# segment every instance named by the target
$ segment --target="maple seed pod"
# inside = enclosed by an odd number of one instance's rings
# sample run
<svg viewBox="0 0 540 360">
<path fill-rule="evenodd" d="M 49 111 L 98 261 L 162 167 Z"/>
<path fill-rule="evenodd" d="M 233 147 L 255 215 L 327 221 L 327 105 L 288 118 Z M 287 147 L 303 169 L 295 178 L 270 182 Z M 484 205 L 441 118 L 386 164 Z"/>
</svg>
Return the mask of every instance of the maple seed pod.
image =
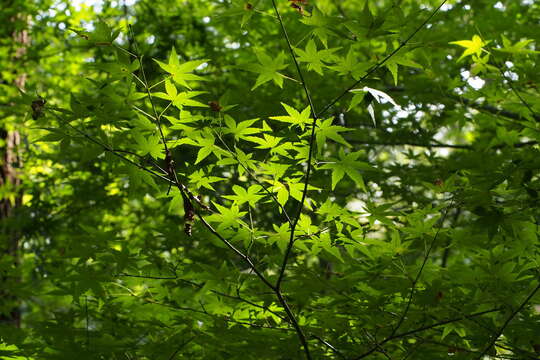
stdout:
<svg viewBox="0 0 540 360">
<path fill-rule="evenodd" d="M 185 223 L 184 227 L 184 231 L 187 236 L 192 236 L 192 224 L 190 223 Z"/>
<path fill-rule="evenodd" d="M 192 224 L 194 220 L 195 215 L 194 210 L 191 204 L 191 202 L 185 201 L 184 202 L 184 209 L 185 213 L 184 218 L 185 223 L 184 224 L 184 231 L 187 236 L 192 236 Z"/>
<path fill-rule="evenodd" d="M 190 201 L 184 201 L 184 213 L 185 211 L 184 220 L 187 222 L 191 222 L 194 220 L 195 216 L 194 208 L 193 207 Z"/>
</svg>

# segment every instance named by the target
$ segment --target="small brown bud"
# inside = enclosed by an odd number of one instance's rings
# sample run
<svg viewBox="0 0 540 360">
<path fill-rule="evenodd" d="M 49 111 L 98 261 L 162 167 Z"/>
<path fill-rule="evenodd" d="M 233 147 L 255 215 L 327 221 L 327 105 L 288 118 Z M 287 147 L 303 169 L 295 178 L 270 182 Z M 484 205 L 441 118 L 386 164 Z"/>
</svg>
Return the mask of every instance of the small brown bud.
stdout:
<svg viewBox="0 0 540 360">
<path fill-rule="evenodd" d="M 210 101 L 208 104 L 211 110 L 215 112 L 217 112 L 221 111 L 222 107 L 220 105 L 218 101 Z"/>
<path fill-rule="evenodd" d="M 32 101 L 31 105 L 32 111 L 32 118 L 35 120 L 42 116 L 43 109 L 46 103 L 46 100 L 42 98 L 38 98 L 37 100 Z"/>
</svg>

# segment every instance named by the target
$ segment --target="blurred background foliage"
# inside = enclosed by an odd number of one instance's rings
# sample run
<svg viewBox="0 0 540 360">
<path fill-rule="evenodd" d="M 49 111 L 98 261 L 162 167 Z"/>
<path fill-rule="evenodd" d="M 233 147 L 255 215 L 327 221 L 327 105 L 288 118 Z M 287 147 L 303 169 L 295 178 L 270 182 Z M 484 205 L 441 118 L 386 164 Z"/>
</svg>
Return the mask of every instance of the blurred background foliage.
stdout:
<svg viewBox="0 0 540 360">
<path fill-rule="evenodd" d="M 202 118 L 191 129 L 216 140 L 210 155 L 197 162 L 201 148 L 180 142 L 183 126 L 166 128 L 178 172 L 196 195 L 218 212 L 209 219 L 274 282 L 277 278 L 288 238 L 288 226 L 282 212 L 209 131 L 253 119 L 252 128 L 297 144 L 297 155 L 283 156 L 241 138 L 260 133 L 223 133 L 225 142 L 246 152 L 260 181 L 274 189 L 286 212 L 294 214 L 301 197 L 308 129 L 284 125 L 270 119 L 287 113 L 281 102 L 301 112 L 308 104 L 271 1 L 220 0 L 216 1 L 4 1 L 0 19 L 0 148 L 2 152 L 0 240 L 0 357 L 27 359 L 299 359 L 305 354 L 275 295 L 231 252 L 196 220 L 191 237 L 184 232 L 184 209 L 179 195 L 167 194 L 168 185 L 126 163 L 87 138 L 86 134 L 145 166 L 163 162 L 163 154 L 132 156 L 142 149 L 134 130 L 149 135 L 156 128 L 144 113 L 152 111 L 152 105 L 131 73 L 145 76 L 153 91 L 163 92 L 166 73 L 155 59 L 167 64 L 173 50 L 182 62 L 201 61 L 194 73 L 203 79 L 188 82 L 199 94 L 196 100 L 207 106 L 188 110 Z M 277 5 L 303 71 L 316 111 L 322 109 L 429 20 L 404 47 L 357 87 L 381 90 L 398 104 L 377 101 L 364 92 L 348 93 L 331 106 L 319 121 L 340 132 L 315 145 L 314 172 L 295 247 L 286 274 L 283 291 L 309 341 L 313 358 L 363 358 L 397 358 L 436 359 L 449 357 L 472 359 L 487 353 L 491 358 L 537 358 L 539 354 L 538 272 L 539 110 L 537 58 L 540 8 L 534 1 L 448 1 L 437 11 L 440 1 L 278 0 Z M 177 120 L 179 111 L 162 99 L 155 99 L 156 108 Z M 343 177 L 336 180 L 335 163 L 344 163 Z M 140 64 L 118 47 L 141 54 Z M 251 198 L 237 188 L 254 191 Z"/>
</svg>

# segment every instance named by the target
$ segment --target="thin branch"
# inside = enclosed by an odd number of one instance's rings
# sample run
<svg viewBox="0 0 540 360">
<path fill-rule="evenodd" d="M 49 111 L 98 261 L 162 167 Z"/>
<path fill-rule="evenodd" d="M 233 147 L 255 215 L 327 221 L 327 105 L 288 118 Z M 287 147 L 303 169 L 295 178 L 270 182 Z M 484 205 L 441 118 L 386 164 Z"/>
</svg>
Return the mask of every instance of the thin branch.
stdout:
<svg viewBox="0 0 540 360">
<path fill-rule="evenodd" d="M 275 0 L 272 0 L 274 10 L 284 36 L 303 88 L 308 101 L 313 119 L 309 144 L 309 150 L 307 162 L 307 168 L 301 200 L 298 209 L 297 213 L 290 228 L 290 236 L 278 277 L 274 290 L 279 301 L 281 303 L 297 333 L 299 339 L 303 347 L 307 359 L 311 360 L 311 356 L 307 340 L 304 333 L 281 292 L 281 286 L 287 264 L 294 242 L 294 236 L 295 230 L 300 218 L 307 194 L 312 165 L 313 147 L 315 136 L 316 123 L 318 117 L 306 82 L 301 69 L 297 60 L 289 37 L 282 18 L 277 6 Z"/>
<path fill-rule="evenodd" d="M 406 317 L 411 306 L 416 287 L 427 262 L 430 254 L 437 240 L 439 233 L 443 226 L 448 213 L 454 202 L 454 198 L 452 198 L 450 204 L 446 208 L 443 216 L 441 220 L 440 224 L 428 249 L 424 256 L 422 264 L 412 284 L 411 289 L 407 303 L 406 307 L 400 319 L 392 332 L 390 336 L 391 337 L 395 334 L 403 323 Z"/>
<path fill-rule="evenodd" d="M 423 23 L 419 26 L 403 41 L 400 44 L 397 48 L 376 64 L 369 69 L 360 79 L 356 81 L 339 95 L 327 104 L 316 116 L 320 117 L 330 108 L 336 103 L 351 90 L 358 86 L 362 82 L 378 69 L 403 48 L 407 45 L 410 40 L 426 25 L 435 15 L 448 0 L 443 0 L 437 8 L 425 19 Z"/>
<path fill-rule="evenodd" d="M 350 143 L 361 145 L 365 145 L 388 146 L 410 146 L 428 148 L 448 148 L 468 150 L 472 149 L 472 145 L 449 144 L 427 143 L 405 142 L 399 142 L 393 143 L 395 142 L 373 141 L 357 141 L 348 139 L 346 140 Z"/>
<path fill-rule="evenodd" d="M 282 331 L 291 332 L 295 330 L 289 328 L 270 326 L 261 325 L 243 321 L 234 320 L 227 316 L 223 317 L 218 315 L 207 312 L 204 308 L 201 310 L 170 304 L 160 302 L 146 298 L 142 298 L 134 295 L 129 295 L 139 299 L 148 304 L 158 305 L 176 310 L 183 311 L 192 312 L 204 315 L 221 320 L 226 322 L 243 325 L 246 325 L 250 327 L 262 329 L 278 330 Z"/>
<path fill-rule="evenodd" d="M 290 322 L 293 326 L 304 348 L 304 351 L 308 360 L 311 360 L 311 355 L 309 351 L 307 340 L 300 326 L 288 304 L 284 298 L 280 290 L 276 288 L 275 290 L 274 290 L 279 302 L 280 302 L 290 320 Z"/>
<path fill-rule="evenodd" d="M 182 343 L 171 355 L 168 360 L 173 360 L 176 355 L 188 344 L 195 339 L 195 335 L 188 340 Z"/>
<path fill-rule="evenodd" d="M 317 340 L 325 346 L 331 350 L 341 358 L 344 359 L 346 359 L 345 355 L 344 355 L 337 349 L 332 345 L 325 340 L 316 335 L 311 335 L 311 337 Z"/>
<path fill-rule="evenodd" d="M 274 193 L 269 190 L 267 186 L 262 183 L 248 167 L 239 160 L 237 156 L 223 139 L 216 131 L 212 129 L 214 133 L 226 149 L 254 181 L 263 188 L 263 189 L 272 199 L 280 208 L 288 222 L 291 227 L 292 225 L 292 221 L 283 205 L 280 203 Z"/>
<path fill-rule="evenodd" d="M 502 334 L 508 325 L 512 320 L 528 303 L 535 295 L 540 289 L 540 282 L 534 289 L 520 305 L 519 307 L 515 309 L 496 333 L 492 338 L 490 342 L 476 359 L 478 360 L 483 358 L 483 357 L 496 342 Z"/>
<path fill-rule="evenodd" d="M 428 325 L 412 330 L 395 335 L 394 334 L 394 339 L 408 336 L 448 324 L 465 320 L 495 312 L 499 312 L 503 310 L 503 306 L 498 308 L 496 308 L 475 313 L 466 315 L 462 315 L 462 316 L 450 319 L 441 321 L 430 325 Z"/>
<path fill-rule="evenodd" d="M 441 261 L 441 265 L 442 269 L 447 267 L 447 262 L 450 255 L 450 248 L 452 240 L 449 236 L 449 238 L 444 249 Z M 461 208 L 458 208 L 455 214 L 454 215 L 452 223 L 452 228 L 455 228 L 456 225 L 459 217 L 461 214 Z"/>
<path fill-rule="evenodd" d="M 418 333 L 435 328 L 451 323 L 458 322 L 464 320 L 469 319 L 480 316 L 490 313 L 502 311 L 502 307 L 497 308 L 484 311 L 461 316 L 459 317 L 441 321 L 430 325 L 425 326 L 412 330 L 390 336 L 386 338 L 375 346 L 369 350 L 362 354 L 354 358 L 353 360 L 357 360 L 362 359 L 370 355 L 377 350 L 380 346 L 385 344 L 390 341 L 401 338 L 417 334 Z"/>
<path fill-rule="evenodd" d="M 101 147 L 106 151 L 109 152 L 124 161 L 136 167 L 157 177 L 168 182 L 171 182 L 169 178 L 152 170 L 141 165 L 121 154 L 122 150 L 118 150 L 110 147 L 106 144 L 102 143 L 74 126 L 54 112 L 50 112 L 59 120 L 68 126 L 80 135 L 87 139 L 89 141 Z M 48 108 L 52 110 L 58 111 L 58 109 L 52 108 Z"/>
<path fill-rule="evenodd" d="M 309 150 L 306 174 L 302 196 L 297 213 L 290 228 L 290 238 L 285 253 L 276 284 L 276 287 L 279 291 L 283 279 L 285 270 L 294 241 L 294 234 L 306 199 L 312 163 L 313 145 L 315 137 L 316 122 L 318 117 L 315 110 L 310 94 L 301 69 L 297 60 L 287 32 L 276 4 L 275 0 L 272 0 L 273 6 L 289 49 L 289 51 L 293 60 L 303 87 L 306 96 L 308 101 L 313 119 L 309 145 Z M 308 355 L 310 351 L 306 350 L 306 355 Z"/>
<path fill-rule="evenodd" d="M 453 100 L 466 106 L 480 111 L 484 111 L 492 114 L 502 116 L 510 119 L 517 120 L 522 120 L 525 118 L 517 113 L 509 111 L 504 109 L 500 109 L 490 104 L 479 104 L 465 97 L 452 94 L 446 94 L 445 96 Z M 540 122 L 540 116 L 536 114 L 532 114 L 535 120 Z"/>
<path fill-rule="evenodd" d="M 209 289 L 209 291 L 217 295 L 232 299 L 237 301 L 246 303 L 250 305 L 264 310 L 269 312 L 278 317 L 283 321 L 288 322 L 288 319 L 276 312 L 272 310 L 267 306 L 257 304 L 251 301 L 240 296 L 238 289 L 237 292 L 237 296 L 221 292 L 213 289 Z M 200 284 L 192 281 L 180 278 L 175 274 L 175 276 L 167 277 L 158 276 L 142 275 L 136 275 L 132 274 L 121 273 L 113 275 L 119 277 L 128 277 L 145 279 L 156 280 L 174 280 L 179 281 L 194 287 L 201 289 L 204 287 L 204 284 Z"/>
<path fill-rule="evenodd" d="M 181 280 L 183 279 L 179 279 L 177 276 L 171 277 L 153 276 L 147 275 L 137 275 L 133 274 L 119 273 L 120 274 L 115 274 L 112 276 L 117 277 L 128 277 L 145 279 L 156 280 Z"/>
<path fill-rule="evenodd" d="M 138 48 L 137 42 L 136 42 L 131 24 L 129 24 L 129 32 L 132 39 L 133 45 L 135 49 L 134 56 L 138 60 L 140 69 L 142 76 L 142 81 L 152 108 L 154 114 L 157 127 L 162 141 L 164 145 L 165 153 L 169 152 L 160 121 L 161 115 L 159 115 L 152 97 L 144 69 L 142 62 L 142 58 L 139 53 Z"/>
<path fill-rule="evenodd" d="M 513 85 L 513 80 L 507 76 L 503 69 L 501 64 L 496 60 L 494 56 L 492 56 L 492 60 L 496 67 L 499 71 L 503 79 L 507 81 L 508 86 L 511 90 L 516 96 L 523 105 L 528 109 L 534 119 L 535 118 L 537 122 L 540 120 L 538 116 L 531 106 L 522 96 Z M 482 35 L 479 28 L 477 27 L 479 34 Z M 486 47 L 491 50 L 491 48 L 491 47 L 486 44 Z M 490 52 L 491 56 L 493 53 L 493 51 Z"/>
<path fill-rule="evenodd" d="M 440 94 L 449 99 L 468 107 L 479 111 L 483 111 L 495 115 L 505 117 L 509 119 L 516 120 L 523 120 L 526 118 L 518 113 L 514 112 L 504 109 L 499 108 L 491 104 L 487 103 L 478 103 L 471 99 L 445 91 Z M 399 86 L 391 86 L 386 89 L 387 92 L 405 92 L 407 88 Z M 540 122 L 540 115 L 534 113 L 533 117 L 535 120 Z"/>
<path fill-rule="evenodd" d="M 196 211 L 196 215 L 207 229 L 230 249 L 248 265 L 251 270 L 258 276 L 261 281 L 271 289 L 274 290 L 276 289 L 256 267 L 250 257 L 246 255 L 239 250 L 231 243 L 215 230 L 204 218 L 199 211 Z M 176 184 L 180 190 L 180 186 L 177 182 Z"/>
<path fill-rule="evenodd" d="M 416 288 L 416 286 L 420 278 L 426 264 L 429 258 L 429 256 L 435 244 L 441 229 L 442 229 L 444 222 L 451 207 L 454 201 L 454 196 L 448 206 L 447 206 L 443 216 L 441 219 L 440 224 L 428 249 L 425 254 L 421 267 L 413 281 L 407 302 L 405 309 L 402 314 L 398 322 L 394 328 L 389 336 L 376 346 L 372 348 L 367 352 L 353 359 L 356 360 L 360 359 L 369 355 L 378 349 L 378 345 L 379 346 L 395 338 L 397 332 L 403 323 L 407 315 L 411 305 Z"/>
</svg>

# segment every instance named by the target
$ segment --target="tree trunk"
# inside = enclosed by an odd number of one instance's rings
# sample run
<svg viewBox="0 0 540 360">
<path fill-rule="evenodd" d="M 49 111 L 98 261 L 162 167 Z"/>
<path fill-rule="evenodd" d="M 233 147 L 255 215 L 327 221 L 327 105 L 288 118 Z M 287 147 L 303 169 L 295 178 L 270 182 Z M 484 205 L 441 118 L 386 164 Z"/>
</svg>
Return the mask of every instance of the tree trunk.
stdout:
<svg viewBox="0 0 540 360">
<path fill-rule="evenodd" d="M 20 135 L 13 124 L 3 122 L 0 126 L 0 189 L 4 189 L 4 194 L 0 199 L 0 254 L 5 271 L 0 274 L 0 319 L 0 323 L 7 323 L 20 328 L 21 318 L 20 304 L 16 294 L 10 291 L 20 281 L 19 266 L 19 242 L 21 235 L 15 220 L 17 208 L 21 206 L 22 202 L 21 180 L 19 176 L 18 169 L 22 168 L 22 160 L 20 152 Z M 24 29 L 19 31 L 13 30 L 12 35 L 16 50 L 13 55 L 14 68 L 20 67 L 21 58 L 25 55 L 29 44 L 28 30 Z M 16 78 L 14 85 L 21 89 L 25 89 L 26 73 L 20 73 Z M 13 24 L 22 18 L 12 20 Z"/>
</svg>

